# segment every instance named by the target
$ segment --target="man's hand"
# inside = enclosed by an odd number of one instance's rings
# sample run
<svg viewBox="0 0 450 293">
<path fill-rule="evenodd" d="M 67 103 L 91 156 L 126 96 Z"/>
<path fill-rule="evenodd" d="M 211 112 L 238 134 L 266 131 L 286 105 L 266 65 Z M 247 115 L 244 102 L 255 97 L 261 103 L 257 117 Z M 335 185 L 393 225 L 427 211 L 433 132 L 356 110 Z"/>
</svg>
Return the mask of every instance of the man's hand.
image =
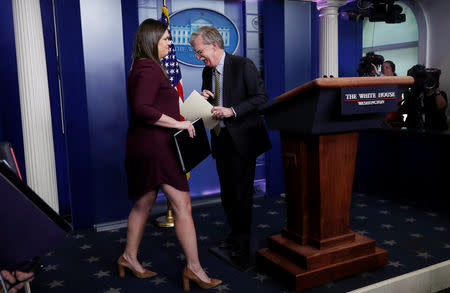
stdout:
<svg viewBox="0 0 450 293">
<path fill-rule="evenodd" d="M 230 108 L 223 107 L 219 106 L 215 106 L 211 109 L 212 117 L 219 120 L 223 120 L 222 119 L 234 116 L 234 113 L 232 109 Z"/>
<path fill-rule="evenodd" d="M 205 99 L 209 99 L 210 97 L 214 97 L 214 93 L 211 92 L 211 91 L 204 89 L 206 90 L 203 90 L 201 94 Z"/>
</svg>

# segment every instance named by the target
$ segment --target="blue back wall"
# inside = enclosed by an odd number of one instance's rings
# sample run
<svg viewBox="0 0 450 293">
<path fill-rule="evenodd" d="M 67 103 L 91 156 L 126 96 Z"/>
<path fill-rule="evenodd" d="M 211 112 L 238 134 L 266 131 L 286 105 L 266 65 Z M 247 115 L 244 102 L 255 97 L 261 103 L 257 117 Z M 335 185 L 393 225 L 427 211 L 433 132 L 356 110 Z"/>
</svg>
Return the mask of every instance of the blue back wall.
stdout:
<svg viewBox="0 0 450 293">
<path fill-rule="evenodd" d="M 339 33 L 339 42 L 338 46 L 339 54 L 339 77 L 351 77 L 358 76 L 357 69 L 360 62 L 360 58 L 362 55 L 362 22 L 350 21 L 344 20 L 340 16 L 338 21 Z M 339 11 L 356 8 L 356 2 L 351 2 L 346 5 L 341 7 Z"/>
<path fill-rule="evenodd" d="M 133 36 L 138 24 L 137 0 L 91 0 L 73 1 L 55 0 L 57 41 L 53 24 L 53 9 L 51 0 L 41 0 L 44 32 L 57 169 L 58 189 L 61 212 L 71 214 L 74 228 L 90 227 L 94 224 L 125 219 L 131 206 L 126 195 L 126 179 L 123 166 L 126 127 L 128 123 L 128 113 L 125 88 L 126 78 L 131 61 L 130 56 Z M 294 1 L 275 1 L 263 0 L 264 26 L 264 77 L 269 98 L 273 99 L 288 90 L 314 78 L 318 67 L 318 14 L 314 3 Z M 11 1 L 1 1 L 0 6 L 2 37 L 0 47 L 5 56 L 1 61 L 0 81 L 2 93 L 0 104 L 0 139 L 10 140 L 15 148 L 21 170 L 25 171 L 16 60 L 15 55 L 14 32 Z M 270 131 L 273 148 L 266 154 L 267 178 L 267 190 L 269 195 L 278 195 L 284 191 L 279 136 L 278 131 Z M 344 38 L 345 50 L 340 50 L 340 56 L 346 63 L 343 73 L 349 75 L 358 63 L 361 53 L 355 43 L 354 35 L 360 33 L 354 23 L 340 25 L 340 37 Z M 191 182 L 193 193 L 218 191 L 215 169 L 213 179 L 203 176 L 193 177 Z M 186 83 L 185 94 L 194 89 L 199 89 L 201 69 L 183 69 L 183 79 Z M 225 2 L 225 13 L 235 19 L 240 29 L 246 29 L 240 2 Z M 61 98 L 58 83 L 58 63 L 61 74 Z M 246 51 L 242 46 L 237 53 L 241 55 Z M 209 168 L 214 165 L 213 161 L 207 163 Z M 360 37 L 356 36 L 356 42 L 360 42 Z M 59 63 L 56 54 L 57 43 Z"/>
<path fill-rule="evenodd" d="M 124 168 L 125 140 L 128 122 L 124 57 L 121 0 L 80 0 L 83 48 L 84 56 L 89 133 L 90 141 L 92 191 L 94 195 L 95 217 L 95 222 L 99 223 L 126 217 L 128 211 L 126 201 L 126 185 Z"/>
</svg>

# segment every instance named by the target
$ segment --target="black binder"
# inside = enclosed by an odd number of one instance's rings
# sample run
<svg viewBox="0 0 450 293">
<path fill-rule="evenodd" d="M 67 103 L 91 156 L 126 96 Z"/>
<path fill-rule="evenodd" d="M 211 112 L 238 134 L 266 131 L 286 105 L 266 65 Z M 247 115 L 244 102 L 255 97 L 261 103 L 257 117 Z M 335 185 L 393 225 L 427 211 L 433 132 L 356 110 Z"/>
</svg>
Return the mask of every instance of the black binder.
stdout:
<svg viewBox="0 0 450 293">
<path fill-rule="evenodd" d="M 207 135 L 204 124 L 202 118 L 198 118 L 192 122 L 195 129 L 196 136 L 193 138 L 189 137 L 188 130 L 184 129 L 179 131 L 174 134 L 174 137 L 177 153 L 182 170 L 186 173 L 193 169 L 196 166 L 211 154 L 211 151 Z"/>
</svg>

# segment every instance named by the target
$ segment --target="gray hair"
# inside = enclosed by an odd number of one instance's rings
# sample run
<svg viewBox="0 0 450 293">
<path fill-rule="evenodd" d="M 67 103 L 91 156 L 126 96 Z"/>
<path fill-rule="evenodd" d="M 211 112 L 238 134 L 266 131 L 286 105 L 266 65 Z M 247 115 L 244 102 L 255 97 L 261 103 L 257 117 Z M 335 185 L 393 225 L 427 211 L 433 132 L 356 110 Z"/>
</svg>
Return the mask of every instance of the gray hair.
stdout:
<svg viewBox="0 0 450 293">
<path fill-rule="evenodd" d="M 212 26 L 202 26 L 192 33 L 189 42 L 192 46 L 195 40 L 198 36 L 202 36 L 205 45 L 206 44 L 212 44 L 216 42 L 219 48 L 224 49 L 224 44 L 222 36 L 216 28 Z"/>
</svg>

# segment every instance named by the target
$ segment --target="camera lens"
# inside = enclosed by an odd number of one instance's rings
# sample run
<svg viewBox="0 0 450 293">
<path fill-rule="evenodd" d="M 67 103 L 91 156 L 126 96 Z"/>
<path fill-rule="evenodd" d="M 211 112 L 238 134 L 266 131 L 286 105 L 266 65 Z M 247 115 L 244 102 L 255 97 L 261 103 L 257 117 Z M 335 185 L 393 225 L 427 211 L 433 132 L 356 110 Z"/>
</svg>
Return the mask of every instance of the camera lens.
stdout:
<svg viewBox="0 0 450 293">
<path fill-rule="evenodd" d="M 425 88 L 429 90 L 434 88 L 436 84 L 435 80 L 433 78 L 429 77 L 425 80 L 424 84 Z"/>
</svg>

